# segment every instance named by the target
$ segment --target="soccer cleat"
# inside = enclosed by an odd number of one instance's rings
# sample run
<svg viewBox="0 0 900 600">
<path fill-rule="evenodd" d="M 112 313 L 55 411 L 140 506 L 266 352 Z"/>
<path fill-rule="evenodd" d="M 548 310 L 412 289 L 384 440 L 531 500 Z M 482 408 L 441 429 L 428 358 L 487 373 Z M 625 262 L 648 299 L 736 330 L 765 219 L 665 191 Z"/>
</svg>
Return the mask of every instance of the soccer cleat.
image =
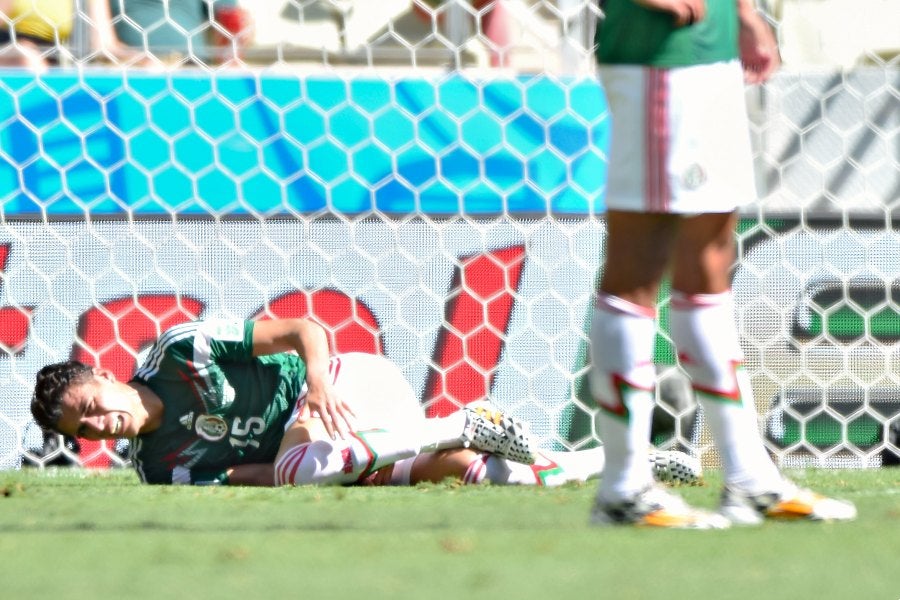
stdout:
<svg viewBox="0 0 900 600">
<path fill-rule="evenodd" d="M 843 521 L 856 519 L 857 511 L 852 503 L 824 496 L 807 489 L 801 488 L 791 483 L 787 483 L 786 488 L 780 492 L 763 493 L 754 495 L 744 494 L 726 486 L 723 492 L 719 511 L 733 523 L 739 525 L 758 525 L 766 518 L 773 519 L 825 521 Z"/>
<path fill-rule="evenodd" d="M 465 447 L 470 447 L 518 462 L 531 465 L 535 463 L 537 455 L 525 424 L 504 414 L 487 401 L 468 404 L 463 410 L 467 418 L 462 440 Z"/>
<path fill-rule="evenodd" d="M 661 483 L 684 485 L 699 485 L 702 481 L 702 466 L 699 459 L 679 451 L 664 451 L 651 449 L 648 456 L 655 479 Z"/>
<path fill-rule="evenodd" d="M 591 512 L 591 524 L 596 525 L 629 525 L 643 527 L 652 527 L 686 529 L 724 529 L 730 526 L 729 520 L 719 514 L 691 507 L 679 497 L 664 490 L 660 486 L 653 485 L 631 498 L 616 502 L 605 502 L 597 499 Z"/>
</svg>

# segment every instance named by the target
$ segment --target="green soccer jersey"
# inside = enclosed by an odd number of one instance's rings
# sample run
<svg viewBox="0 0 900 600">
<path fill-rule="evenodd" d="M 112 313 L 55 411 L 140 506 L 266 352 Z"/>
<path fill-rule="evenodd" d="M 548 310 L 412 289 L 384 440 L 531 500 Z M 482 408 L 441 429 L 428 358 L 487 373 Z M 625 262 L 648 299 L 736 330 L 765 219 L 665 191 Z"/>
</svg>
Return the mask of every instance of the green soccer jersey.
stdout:
<svg viewBox="0 0 900 600">
<path fill-rule="evenodd" d="M 664 68 L 689 66 L 734 60 L 738 57 L 738 21 L 736 0 L 706 0 L 707 13 L 703 21 L 689 26 L 675 27 L 673 14 L 644 7 L 631 0 L 603 0 L 601 4 L 605 16 L 598 23 L 595 40 L 597 60 L 602 64 L 621 64 L 644 65 Z"/>
<path fill-rule="evenodd" d="M 148 483 L 216 484 L 225 482 L 225 470 L 233 465 L 274 462 L 285 424 L 301 392 L 306 374 L 306 365 L 297 355 L 286 353 L 254 358 L 252 351 L 253 321 L 202 321 L 172 327 L 160 337 L 132 381 L 149 387 L 161 398 L 164 408 L 161 427 L 132 440 L 131 459 L 142 481 Z"/>
</svg>

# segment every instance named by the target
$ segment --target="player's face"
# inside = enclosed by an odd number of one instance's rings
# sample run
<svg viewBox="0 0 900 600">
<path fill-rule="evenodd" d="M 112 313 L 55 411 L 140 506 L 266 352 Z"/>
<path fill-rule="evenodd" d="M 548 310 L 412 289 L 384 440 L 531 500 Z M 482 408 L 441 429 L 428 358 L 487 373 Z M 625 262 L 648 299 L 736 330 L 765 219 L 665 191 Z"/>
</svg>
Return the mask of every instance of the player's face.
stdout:
<svg viewBox="0 0 900 600">
<path fill-rule="evenodd" d="M 110 374 L 103 372 L 96 372 L 93 376 L 83 383 L 71 385 L 62 396 L 62 415 L 56 427 L 63 434 L 90 440 L 99 440 L 135 437 L 139 432 L 141 424 L 139 416 L 143 413 L 137 391 L 127 385 L 117 381 Z"/>
</svg>

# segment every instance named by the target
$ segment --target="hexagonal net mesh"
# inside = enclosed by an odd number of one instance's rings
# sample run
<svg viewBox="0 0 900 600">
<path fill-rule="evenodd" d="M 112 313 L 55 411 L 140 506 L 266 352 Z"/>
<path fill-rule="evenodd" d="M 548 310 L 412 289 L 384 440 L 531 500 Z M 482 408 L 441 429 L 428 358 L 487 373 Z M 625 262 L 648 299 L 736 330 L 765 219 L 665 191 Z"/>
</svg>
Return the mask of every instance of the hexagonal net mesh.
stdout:
<svg viewBox="0 0 900 600">
<path fill-rule="evenodd" d="M 603 208 L 608 117 L 602 91 L 592 74 L 591 42 L 597 3 L 586 0 L 409 1 L 287 0 L 280 2 L 169 2 L 171 14 L 125 14 L 118 0 L 107 18 L 91 0 L 76 3 L 72 24 L 29 29 L 29 15 L 7 15 L 15 33 L 0 55 L 7 68 L 0 77 L 0 468 L 73 462 L 98 467 L 126 464 L 127 443 L 94 443 L 42 435 L 28 413 L 34 374 L 45 364 L 70 358 L 106 367 L 127 380 L 154 338 L 170 326 L 199 317 L 257 318 L 313 315 L 328 327 L 333 352 L 383 352 L 401 367 L 430 415 L 443 415 L 484 397 L 527 422 L 544 448 L 583 449 L 597 443 L 586 385 L 588 325 L 604 235 Z M 767 85 L 748 91 L 761 201 L 742 214 L 734 282 L 740 332 L 763 429 L 771 450 L 785 465 L 866 466 L 898 460 L 900 293 L 892 212 L 900 193 L 897 54 L 877 31 L 829 37 L 828 10 L 839 11 L 840 1 L 816 9 L 798 1 L 763 3 L 781 35 L 786 68 Z M 653 443 L 717 457 L 667 336 L 667 299 L 663 293 L 655 358 L 660 366 Z M 800 42 L 811 23 L 819 29 L 818 45 Z"/>
</svg>

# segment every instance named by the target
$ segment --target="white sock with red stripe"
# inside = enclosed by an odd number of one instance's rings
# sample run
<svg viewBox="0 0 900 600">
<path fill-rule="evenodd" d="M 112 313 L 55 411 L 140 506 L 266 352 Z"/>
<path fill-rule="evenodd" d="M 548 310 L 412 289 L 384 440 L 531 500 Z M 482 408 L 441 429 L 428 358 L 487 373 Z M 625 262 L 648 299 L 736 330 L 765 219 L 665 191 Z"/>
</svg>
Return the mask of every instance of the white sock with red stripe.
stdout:
<svg viewBox="0 0 900 600">
<path fill-rule="evenodd" d="M 605 466 L 598 493 L 600 500 L 612 502 L 631 497 L 653 483 L 648 454 L 654 397 L 655 373 L 652 357 L 656 331 L 655 310 L 637 305 L 615 296 L 600 293 L 593 315 L 591 333 L 592 365 L 589 378 L 592 395 L 600 408 L 596 421 L 597 429 L 605 450 Z"/>
<path fill-rule="evenodd" d="M 599 476 L 604 464 L 604 452 L 601 447 L 589 450 L 574 452 L 554 452 L 546 451 L 538 453 L 535 464 L 527 465 L 485 453 L 478 454 L 468 467 L 462 479 L 464 484 L 478 484 L 486 481 L 498 485 L 532 485 L 553 487 L 571 482 L 583 482 Z"/>
<path fill-rule="evenodd" d="M 389 481 L 389 484 L 393 486 L 406 486 L 411 485 L 411 472 L 416 459 L 416 457 L 411 457 L 409 458 L 401 459 L 394 464 Z"/>
<path fill-rule="evenodd" d="M 275 485 L 304 484 L 329 485 L 354 483 L 365 478 L 378 469 L 402 459 L 416 456 L 420 451 L 418 435 L 401 435 L 394 431 L 376 429 L 353 432 L 347 438 L 333 441 L 319 440 L 293 447 L 284 452 L 275 463 Z"/>
<path fill-rule="evenodd" d="M 779 489 L 783 479 L 766 451 L 759 429 L 750 382 L 743 368 L 743 353 L 740 346 L 734 319 L 733 300 L 730 292 L 718 294 L 688 295 L 673 290 L 670 307 L 670 330 L 682 366 L 689 375 L 722 459 L 726 484 L 748 493 L 761 493 Z"/>
</svg>

